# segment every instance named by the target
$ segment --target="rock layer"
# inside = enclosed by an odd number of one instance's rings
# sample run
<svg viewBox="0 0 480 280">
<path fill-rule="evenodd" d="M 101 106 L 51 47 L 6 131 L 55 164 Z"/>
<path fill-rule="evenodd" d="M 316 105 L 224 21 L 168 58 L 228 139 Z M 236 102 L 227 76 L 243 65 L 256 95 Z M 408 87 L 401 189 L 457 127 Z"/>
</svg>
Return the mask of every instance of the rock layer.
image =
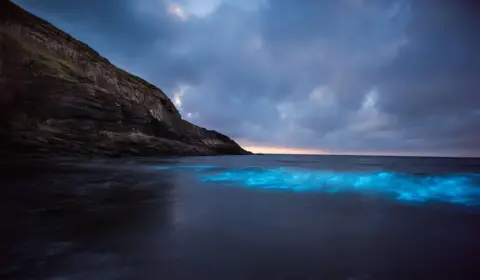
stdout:
<svg viewBox="0 0 480 280">
<path fill-rule="evenodd" d="M 248 154 L 239 145 L 225 135 L 196 126 L 182 119 L 180 114 L 166 94 L 153 85 L 116 67 L 87 45 L 79 41 L 45 21 L 31 14 L 9 1 L 2 1 L 0 8 L 0 148 L 5 152 L 19 154 L 39 153 L 68 155 L 75 154 L 95 154 L 118 155 L 128 154 L 145 155 L 193 155 Z"/>
</svg>

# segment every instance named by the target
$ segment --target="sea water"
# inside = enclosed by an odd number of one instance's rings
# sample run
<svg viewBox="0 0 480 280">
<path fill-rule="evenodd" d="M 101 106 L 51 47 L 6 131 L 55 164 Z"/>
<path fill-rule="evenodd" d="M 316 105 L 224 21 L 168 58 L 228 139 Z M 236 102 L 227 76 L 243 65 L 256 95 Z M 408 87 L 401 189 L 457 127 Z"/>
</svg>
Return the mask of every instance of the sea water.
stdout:
<svg viewBox="0 0 480 280">
<path fill-rule="evenodd" d="M 183 158 L 84 160 L 73 159 L 35 160 L 3 163 L 2 168 L 5 172 L 1 180 L 0 214 L 2 225 L 0 276 L 4 279 L 480 279 L 480 159 L 338 156 L 268 156 L 187 157 Z"/>
</svg>

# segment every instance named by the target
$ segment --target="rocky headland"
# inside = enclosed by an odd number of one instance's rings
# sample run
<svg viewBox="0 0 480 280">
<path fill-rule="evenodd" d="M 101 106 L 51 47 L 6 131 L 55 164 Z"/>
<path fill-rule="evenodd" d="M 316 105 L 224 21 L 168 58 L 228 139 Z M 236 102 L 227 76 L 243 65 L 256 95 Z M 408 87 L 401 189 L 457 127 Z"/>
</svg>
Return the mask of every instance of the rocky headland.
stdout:
<svg viewBox="0 0 480 280">
<path fill-rule="evenodd" d="M 174 105 L 164 92 L 150 83 L 115 66 L 86 44 L 81 42 L 42 19 L 24 10 L 12 2 L 2 0 L 0 6 L 0 151 L 7 154 L 20 155 L 38 154 L 43 155 L 136 155 L 140 156 L 173 155 L 214 155 L 227 154 L 236 155 L 249 153 L 228 137 L 215 131 L 196 126 L 183 119 Z"/>
</svg>

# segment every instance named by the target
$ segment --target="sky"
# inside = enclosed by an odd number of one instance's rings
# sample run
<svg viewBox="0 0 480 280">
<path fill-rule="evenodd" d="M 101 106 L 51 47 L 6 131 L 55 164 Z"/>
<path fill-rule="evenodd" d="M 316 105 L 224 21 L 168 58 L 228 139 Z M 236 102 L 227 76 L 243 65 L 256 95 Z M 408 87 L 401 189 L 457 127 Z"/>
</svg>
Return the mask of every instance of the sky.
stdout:
<svg viewBox="0 0 480 280">
<path fill-rule="evenodd" d="M 463 156 L 480 156 L 480 15 L 480 4 L 475 0 L 189 0 L 88 0 L 76 1 L 54 0 L 15 0 L 18 4 L 88 44 L 116 65 L 149 81 L 163 90 L 172 100 L 184 118 L 195 124 L 226 134 L 251 151 L 270 153 L 292 153 Z"/>
</svg>

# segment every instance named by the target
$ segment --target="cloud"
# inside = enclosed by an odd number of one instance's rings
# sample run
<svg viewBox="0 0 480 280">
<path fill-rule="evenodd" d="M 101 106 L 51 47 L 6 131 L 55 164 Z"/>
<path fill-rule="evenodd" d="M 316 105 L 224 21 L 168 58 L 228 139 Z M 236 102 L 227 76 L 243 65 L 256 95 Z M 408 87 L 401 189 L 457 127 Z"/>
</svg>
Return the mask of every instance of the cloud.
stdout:
<svg viewBox="0 0 480 280">
<path fill-rule="evenodd" d="M 56 0 L 16 0 L 19 4 L 47 19 L 89 44 L 116 64 L 145 78 L 162 88 L 178 106 L 185 117 L 199 125 L 218 130 L 244 142 L 257 145 L 345 153 L 465 155 L 480 155 L 480 109 L 480 82 L 477 77 L 480 72 L 480 43 L 478 5 L 475 1 L 377 0 L 277 0 L 273 1 L 203 0 L 118 0 L 68 2 Z"/>
</svg>

